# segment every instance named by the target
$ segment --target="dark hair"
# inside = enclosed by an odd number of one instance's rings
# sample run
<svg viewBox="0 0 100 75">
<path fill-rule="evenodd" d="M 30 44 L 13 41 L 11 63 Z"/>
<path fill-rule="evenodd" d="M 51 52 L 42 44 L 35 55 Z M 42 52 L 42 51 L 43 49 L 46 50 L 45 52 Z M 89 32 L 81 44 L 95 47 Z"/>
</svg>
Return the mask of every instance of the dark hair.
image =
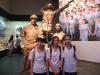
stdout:
<svg viewBox="0 0 100 75">
<path fill-rule="evenodd" d="M 17 38 L 20 36 L 16 35 L 16 39 Z"/>
<path fill-rule="evenodd" d="M 39 37 L 36 39 L 36 42 L 43 42 L 43 39 Z"/>
<path fill-rule="evenodd" d="M 86 25 L 88 22 L 86 19 L 83 19 L 82 18 L 82 22 L 84 20 L 85 22 Z"/>
<path fill-rule="evenodd" d="M 9 40 L 9 43 L 12 41 L 14 36 L 12 34 Z"/>
<path fill-rule="evenodd" d="M 56 37 L 59 41 L 59 38 L 56 36 L 55 35 L 52 39 L 51 45 L 52 44 L 53 46 L 54 42 L 54 40 Z"/>
<path fill-rule="evenodd" d="M 71 40 L 71 36 L 72 35 L 68 34 L 64 37 L 67 38 L 65 37 L 69 36 Z"/>
</svg>

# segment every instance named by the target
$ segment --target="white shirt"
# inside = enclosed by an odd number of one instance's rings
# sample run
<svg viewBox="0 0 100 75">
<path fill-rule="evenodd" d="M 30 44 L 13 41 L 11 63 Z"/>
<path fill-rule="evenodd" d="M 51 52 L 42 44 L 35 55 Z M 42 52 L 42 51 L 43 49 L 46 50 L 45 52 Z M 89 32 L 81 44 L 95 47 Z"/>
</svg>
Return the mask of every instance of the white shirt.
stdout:
<svg viewBox="0 0 100 75">
<path fill-rule="evenodd" d="M 70 19 L 69 21 L 70 25 L 70 29 L 74 29 L 75 25 L 75 20 L 74 19 Z"/>
<path fill-rule="evenodd" d="M 74 48 L 73 47 L 70 49 L 69 50 L 66 46 L 64 49 L 64 69 L 63 67 L 65 73 L 66 72 L 76 72 L 76 61 L 74 55 Z"/>
<path fill-rule="evenodd" d="M 99 4 L 100 2 L 100 0 L 95 0 L 96 4 Z"/>
<path fill-rule="evenodd" d="M 97 11 L 95 15 L 96 17 L 96 18 L 100 16 L 100 11 Z"/>
<path fill-rule="evenodd" d="M 50 55 L 50 48 L 48 51 L 47 58 L 51 60 L 52 63 L 54 68 L 57 69 L 59 68 L 60 60 L 60 51 L 58 47 L 58 50 L 54 51 L 53 47 L 52 49 L 52 53 Z M 61 48 L 61 58 L 63 58 L 63 50 Z M 49 71 L 52 72 L 53 72 L 51 67 L 49 67 Z M 51 57 L 50 58 L 50 56 L 51 56 Z"/>
<path fill-rule="evenodd" d="M 36 51 L 38 50 L 32 49 L 30 53 L 28 58 L 29 60 L 33 60 L 33 58 L 34 58 L 33 71 L 35 73 L 45 73 L 46 71 L 46 67 L 44 59 L 45 59 L 45 52 L 43 51 L 39 53 L 39 52 Z M 35 56 L 36 57 L 34 57 L 34 56 Z"/>
<path fill-rule="evenodd" d="M 85 25 L 81 24 L 83 25 L 79 25 L 79 29 L 82 35 L 83 34 L 88 34 L 89 26 L 88 24 L 83 24 Z"/>
</svg>

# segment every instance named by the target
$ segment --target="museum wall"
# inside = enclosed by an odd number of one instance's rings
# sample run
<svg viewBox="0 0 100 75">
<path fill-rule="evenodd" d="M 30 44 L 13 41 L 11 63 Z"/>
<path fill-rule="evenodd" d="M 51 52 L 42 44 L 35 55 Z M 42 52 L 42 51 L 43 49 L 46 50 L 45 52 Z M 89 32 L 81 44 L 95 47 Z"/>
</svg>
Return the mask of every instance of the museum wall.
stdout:
<svg viewBox="0 0 100 75">
<path fill-rule="evenodd" d="M 79 60 L 89 61 L 93 62 L 100 63 L 100 41 L 73 41 L 72 43 L 76 46 L 76 50 L 77 56 Z"/>
</svg>

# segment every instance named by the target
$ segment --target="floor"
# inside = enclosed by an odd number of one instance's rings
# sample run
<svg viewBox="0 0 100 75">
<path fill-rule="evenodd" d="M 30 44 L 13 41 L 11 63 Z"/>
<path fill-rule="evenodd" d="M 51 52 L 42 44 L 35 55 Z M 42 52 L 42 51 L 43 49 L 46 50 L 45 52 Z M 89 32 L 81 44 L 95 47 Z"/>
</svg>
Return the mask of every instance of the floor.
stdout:
<svg viewBox="0 0 100 75">
<path fill-rule="evenodd" d="M 14 54 L 13 56 L 6 56 L 2 58 L 0 58 L 0 75 L 19 75 L 19 73 L 22 67 L 23 61 L 23 55 Z M 83 61 L 78 61 L 78 69 L 77 67 L 78 71 L 78 75 L 100 75 L 100 64 L 96 63 L 89 62 Z"/>
<path fill-rule="evenodd" d="M 0 59 L 0 75 L 18 75 L 21 68 L 22 62 L 23 64 L 23 56 L 22 55 L 18 55 L 14 54 L 13 56 L 6 56 Z"/>
</svg>

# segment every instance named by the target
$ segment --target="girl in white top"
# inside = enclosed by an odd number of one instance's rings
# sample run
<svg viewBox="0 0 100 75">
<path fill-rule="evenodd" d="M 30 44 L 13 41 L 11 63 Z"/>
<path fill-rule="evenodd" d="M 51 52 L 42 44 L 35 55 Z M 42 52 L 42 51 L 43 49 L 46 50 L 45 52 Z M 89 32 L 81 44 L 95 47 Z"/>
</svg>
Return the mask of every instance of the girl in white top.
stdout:
<svg viewBox="0 0 100 75">
<path fill-rule="evenodd" d="M 62 56 L 63 53 L 61 48 L 58 44 L 59 42 L 59 38 L 56 36 L 54 36 L 52 40 L 52 42 L 49 50 L 48 51 L 48 55 L 47 56 L 49 63 L 49 75 L 62 75 L 62 71 L 61 73 L 62 69 L 63 55 Z"/>
<path fill-rule="evenodd" d="M 42 39 L 41 38 L 37 38 L 36 43 L 36 47 L 33 49 L 31 51 L 29 55 L 29 58 L 28 58 L 30 61 L 30 75 L 47 75 L 48 72 L 46 58 L 46 53 L 44 49 L 43 42 L 42 44 Z"/>
<path fill-rule="evenodd" d="M 63 51 L 64 57 L 64 63 L 63 70 L 65 74 L 66 75 L 77 75 L 76 66 L 76 61 L 75 48 L 76 47 L 71 44 L 71 35 L 66 35 L 65 40 L 64 53 Z"/>
<path fill-rule="evenodd" d="M 89 31 L 90 33 L 89 28 L 89 26 L 86 19 L 82 19 L 82 22 L 79 26 L 80 36 L 80 40 L 83 41 L 88 41 Z"/>
</svg>

